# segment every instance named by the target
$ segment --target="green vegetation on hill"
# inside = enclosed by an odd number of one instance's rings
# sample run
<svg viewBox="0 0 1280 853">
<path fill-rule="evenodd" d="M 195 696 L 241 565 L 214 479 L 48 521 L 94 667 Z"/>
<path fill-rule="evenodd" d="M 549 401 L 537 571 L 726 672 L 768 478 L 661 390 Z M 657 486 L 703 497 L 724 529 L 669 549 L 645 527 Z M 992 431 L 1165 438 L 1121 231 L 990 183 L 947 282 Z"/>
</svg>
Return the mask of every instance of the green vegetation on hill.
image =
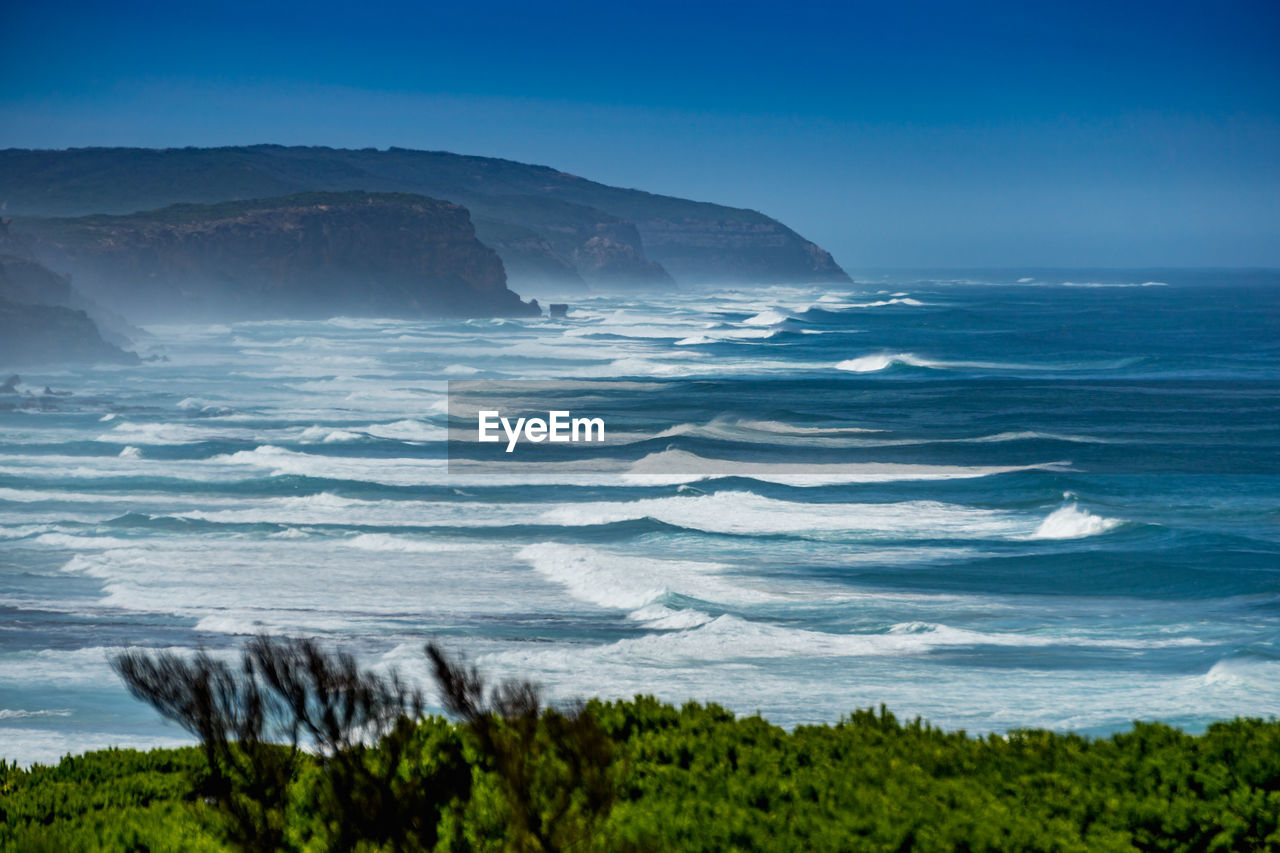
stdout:
<svg viewBox="0 0 1280 853">
<path fill-rule="evenodd" d="M 118 665 L 133 690 L 202 735 L 203 749 L 97 752 L 26 770 L 0 762 L 0 850 L 174 850 L 549 851 L 553 850 L 1180 851 L 1272 850 L 1280 848 L 1280 720 L 1243 719 L 1214 724 L 1201 736 L 1150 723 L 1102 740 L 1033 730 L 977 738 L 895 718 L 884 710 L 858 712 L 833 726 L 801 726 L 790 733 L 758 717 L 737 718 L 715 705 L 674 707 L 648 698 L 556 709 L 543 706 L 530 684 L 509 682 L 488 690 L 478 674 L 429 649 L 445 704 L 459 721 L 422 716 L 418 699 L 392 679 L 358 671 L 350 658 L 329 656 L 311 643 L 258 639 L 237 668 L 204 658 L 128 656 Z M 288 735 L 283 744 L 260 740 L 268 730 Z M 371 746 L 352 734 L 380 732 Z"/>
</svg>

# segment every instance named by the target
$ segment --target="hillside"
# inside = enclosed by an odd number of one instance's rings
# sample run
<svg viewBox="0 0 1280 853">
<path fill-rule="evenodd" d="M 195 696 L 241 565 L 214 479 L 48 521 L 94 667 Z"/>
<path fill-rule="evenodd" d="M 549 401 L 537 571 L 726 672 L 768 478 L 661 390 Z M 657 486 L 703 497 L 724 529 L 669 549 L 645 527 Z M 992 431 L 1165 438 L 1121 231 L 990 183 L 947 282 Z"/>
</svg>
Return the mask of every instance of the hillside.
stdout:
<svg viewBox="0 0 1280 853">
<path fill-rule="evenodd" d="M 828 253 L 775 220 L 758 212 L 609 186 L 549 168 L 499 159 L 394 148 L 386 150 L 259 145 L 242 147 L 165 149 L 89 148 L 54 151 L 11 149 L 0 152 L 0 210 L 17 217 L 78 216 L 95 213 L 130 213 L 180 202 L 201 203 L 279 196 L 308 191 L 412 192 L 461 204 L 471 211 L 482 238 L 502 256 L 516 288 L 526 283 L 571 289 L 586 282 L 596 287 L 664 286 L 721 282 L 760 283 L 849 280 Z"/>
</svg>

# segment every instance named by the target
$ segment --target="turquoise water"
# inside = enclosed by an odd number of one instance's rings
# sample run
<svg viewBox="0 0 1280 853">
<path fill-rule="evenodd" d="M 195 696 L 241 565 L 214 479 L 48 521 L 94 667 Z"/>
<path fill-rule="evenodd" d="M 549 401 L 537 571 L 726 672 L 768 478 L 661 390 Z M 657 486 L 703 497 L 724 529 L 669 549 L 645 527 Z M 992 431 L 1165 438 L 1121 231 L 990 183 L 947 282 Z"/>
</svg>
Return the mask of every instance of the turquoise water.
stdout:
<svg viewBox="0 0 1280 853">
<path fill-rule="evenodd" d="M 487 672 L 535 678 L 556 696 L 655 694 L 672 702 L 698 697 L 786 724 L 826 721 L 872 703 L 972 732 L 1036 726 L 1103 734 L 1142 717 L 1197 728 L 1216 717 L 1280 714 L 1280 274 L 1216 271 L 1022 271 L 867 275 L 850 287 L 726 289 L 644 297 L 575 297 L 567 320 L 435 322 L 360 319 L 155 327 L 146 347 L 169 361 L 23 374 L 22 395 L 0 400 L 0 528 L 0 754 L 27 761 L 100 746 L 181 742 L 182 733 L 124 694 L 106 663 L 111 651 L 127 644 L 231 652 L 248 632 L 311 633 L 426 683 L 422 644 L 431 637 L 472 655 Z M 657 483 L 621 476 L 532 480 L 446 467 L 446 379 L 579 379 L 644 381 L 643 413 L 682 415 L 670 429 L 630 444 L 626 461 L 685 460 L 691 475 Z"/>
</svg>

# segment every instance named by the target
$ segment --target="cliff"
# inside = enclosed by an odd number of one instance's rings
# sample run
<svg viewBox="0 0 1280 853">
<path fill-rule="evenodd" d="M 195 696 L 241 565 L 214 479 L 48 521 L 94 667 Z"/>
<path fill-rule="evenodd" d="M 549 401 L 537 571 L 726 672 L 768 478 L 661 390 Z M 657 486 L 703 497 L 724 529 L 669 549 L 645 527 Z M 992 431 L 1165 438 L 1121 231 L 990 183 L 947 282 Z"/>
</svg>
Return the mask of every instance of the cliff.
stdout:
<svg viewBox="0 0 1280 853">
<path fill-rule="evenodd" d="M 342 314 L 370 316 L 514 316 L 538 314 L 537 305 L 525 303 L 508 288 L 499 255 L 477 240 L 467 210 L 455 204 L 410 194 L 345 192 L 300 194 L 279 198 L 204 204 L 179 204 L 142 213 L 19 221 L 14 227 L 48 265 L 70 274 L 89 297 L 137 320 L 204 319 L 320 318 Z"/>
<path fill-rule="evenodd" d="M 16 303 L 0 298 L 0 370 L 37 364 L 114 362 L 135 363 L 139 357 L 106 341 L 92 319 L 83 311 L 59 306 Z"/>
<path fill-rule="evenodd" d="M 528 281 L 568 290 L 584 286 L 669 287 L 673 280 L 686 284 L 713 282 L 775 283 L 849 280 L 827 252 L 763 213 L 604 185 L 550 168 L 497 159 L 394 148 L 382 151 L 260 145 L 209 149 L 73 149 L 62 151 L 0 150 L 0 209 L 12 216 L 77 216 L 90 213 L 125 213 L 180 202 L 206 203 L 318 190 L 357 190 L 417 193 L 465 205 L 476 218 L 481 236 L 501 255 L 517 288 Z"/>
<path fill-rule="evenodd" d="M 100 329 L 80 305 L 81 297 L 73 289 L 68 279 L 53 272 L 34 260 L 27 246 L 10 232 L 7 220 L 0 220 L 0 369 L 40 363 L 114 361 L 130 362 L 138 360 L 136 356 L 105 340 Z"/>
</svg>

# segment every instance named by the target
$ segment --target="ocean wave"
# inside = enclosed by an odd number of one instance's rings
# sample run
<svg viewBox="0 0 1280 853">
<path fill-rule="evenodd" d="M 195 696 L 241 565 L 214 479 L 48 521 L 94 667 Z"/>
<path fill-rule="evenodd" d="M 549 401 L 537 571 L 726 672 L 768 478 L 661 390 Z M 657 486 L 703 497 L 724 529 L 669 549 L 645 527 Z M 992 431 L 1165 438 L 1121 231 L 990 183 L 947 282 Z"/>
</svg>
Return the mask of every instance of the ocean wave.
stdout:
<svg viewBox="0 0 1280 853">
<path fill-rule="evenodd" d="M 838 362 L 835 366 L 838 370 L 861 373 L 876 372 L 896 366 L 903 366 L 936 370 L 943 369 L 1025 370 L 1057 370 L 1062 368 L 1055 365 L 1041 365 L 980 361 L 946 361 L 924 358 L 908 352 L 876 353 Z"/>
<path fill-rule="evenodd" d="M 679 450 L 667 450 L 650 454 L 632 464 L 623 478 L 641 484 L 675 484 L 722 478 L 744 478 L 787 485 L 802 486 L 925 480 L 965 479 L 1032 470 L 1063 470 L 1070 464 L 1062 461 L 1010 466 L 977 466 L 871 462 L 865 463 L 758 463 L 736 460 L 709 458 Z"/>
<path fill-rule="evenodd" d="M 70 709 L 48 709 L 36 710 L 10 709 L 0 708 L 0 721 L 6 720 L 57 717 L 66 717 L 71 716 L 72 712 Z"/>
<path fill-rule="evenodd" d="M 773 338 L 782 332 L 777 329 L 755 328 L 714 328 L 702 332 L 696 335 L 682 338 L 674 342 L 674 346 L 685 346 L 709 344 L 737 340 L 764 340 Z"/>
<path fill-rule="evenodd" d="M 442 542 L 416 537 L 379 533 L 363 533 L 352 537 L 336 540 L 337 545 L 369 551 L 405 553 L 439 553 L 483 549 L 488 549 L 492 546 L 469 543 Z"/>
<path fill-rule="evenodd" d="M 877 538 L 897 538 L 905 536 L 933 538 L 990 538 L 1026 535 L 1027 522 L 1006 512 L 956 506 L 929 501 L 876 504 L 801 503 L 774 499 L 743 491 L 725 491 L 708 495 L 653 498 L 630 501 L 565 504 L 542 513 L 542 520 L 565 526 L 606 524 L 648 518 L 688 529 L 717 533 L 740 534 L 781 534 L 807 532 L 854 532 Z"/>
<path fill-rule="evenodd" d="M 627 619 L 643 623 L 646 628 L 654 630 L 684 630 L 705 624 L 714 618 L 710 614 L 690 608 L 682 609 L 674 609 L 661 604 L 649 604 L 628 614 Z"/>
<path fill-rule="evenodd" d="M 843 308 L 864 308 L 881 307 L 893 305 L 922 306 L 926 304 L 914 298 L 899 295 L 885 300 L 878 300 L 862 303 L 847 303 L 839 306 Z"/>
<path fill-rule="evenodd" d="M 880 371 L 896 365 L 930 368 L 943 367 L 941 363 L 919 358 L 911 353 L 881 353 L 868 355 L 842 361 L 835 365 L 836 369 L 845 371 L 862 373 Z"/>
<path fill-rule="evenodd" d="M 209 461 L 215 465 L 242 466 L 268 471 L 273 476 L 292 475 L 375 483 L 387 485 L 422 485 L 446 481 L 447 459 L 404 458 L 378 459 L 322 456 L 304 453 L 272 445 L 262 445 L 253 449 L 214 456 Z"/>
<path fill-rule="evenodd" d="M 881 632 L 837 633 L 782 626 L 725 613 L 694 628 L 624 639 L 589 650 L 580 655 L 594 661 L 660 667 L 707 663 L 721 665 L 733 661 L 780 659 L 818 659 L 871 657 L 904 657 L 924 655 L 941 648 L 992 646 L 1017 647 L 1087 647 L 1133 649 L 1203 644 L 1192 638 L 1150 639 L 1062 634 L 977 631 L 935 623 L 911 622 L 894 624 Z M 537 669 L 553 669 L 570 662 L 557 660 L 564 652 L 549 650 L 545 652 L 500 652 L 489 657 L 496 662 L 514 662 Z"/>
<path fill-rule="evenodd" d="M 728 604 L 750 604 L 773 600 L 776 596 L 744 586 L 729 579 L 726 574 L 731 568 L 723 564 L 680 560 L 676 561 L 623 555 L 582 546 L 553 543 L 540 543 L 524 547 L 516 556 L 530 563 L 539 574 L 563 587 L 575 599 L 608 608 L 634 610 L 653 604 L 670 595 L 681 595 L 706 601 Z"/>
<path fill-rule="evenodd" d="M 779 421 L 744 418 L 722 417 L 703 423 L 680 423 L 653 435 L 637 436 L 637 440 L 683 436 L 697 436 L 746 443 L 786 444 L 845 442 L 849 437 L 882 432 L 876 429 L 847 426 L 836 426 L 826 427 L 794 425 Z"/>
<path fill-rule="evenodd" d="M 683 436 L 701 437 L 736 443 L 761 444 L 784 444 L 788 446 L 837 446 L 878 447 L 911 446 L 934 444 L 985 444 L 1024 441 L 1054 441 L 1089 444 L 1121 443 L 1126 440 L 1090 436 L 1029 430 L 1011 431 L 984 435 L 948 438 L 937 437 L 887 438 L 879 436 L 884 430 L 851 426 L 833 427 L 800 426 L 778 421 L 765 421 L 725 416 L 703 423 L 681 423 L 652 435 L 639 433 L 613 434 L 614 443 L 625 444 Z"/>
<path fill-rule="evenodd" d="M 252 430 L 222 425 L 215 426 L 180 424 L 160 422 L 150 423 L 137 423 L 126 421 L 118 424 L 109 431 L 98 436 L 96 440 L 100 442 L 128 445 L 173 445 L 211 441 L 252 441 L 259 434 Z"/>
<path fill-rule="evenodd" d="M 348 430 L 314 426 L 305 429 L 299 437 L 300 443 L 350 443 L 359 441 L 365 438 L 365 434 Z"/>
<path fill-rule="evenodd" d="M 1100 517 L 1079 508 L 1078 504 L 1070 503 L 1057 509 L 1044 519 L 1030 538 L 1035 539 L 1071 539 L 1089 537 L 1110 531 L 1123 523 L 1120 519 Z"/>
<path fill-rule="evenodd" d="M 859 373 L 878 372 L 897 366 L 936 370 L 977 370 L 1054 372 L 1078 370 L 1110 370 L 1129 367 L 1142 360 L 1136 357 L 1107 361 L 1067 363 L 1021 363 L 988 361 L 942 360 L 925 358 L 910 352 L 883 352 L 870 354 L 840 361 L 834 367 L 838 370 Z"/>
<path fill-rule="evenodd" d="M 1203 682 L 1208 686 L 1223 687 L 1269 688 L 1276 684 L 1280 674 L 1280 661 L 1252 656 L 1236 655 L 1217 660 L 1203 677 Z"/>
<path fill-rule="evenodd" d="M 1061 286 L 1068 287 L 1093 288 L 1125 288 L 1148 287 L 1162 287 L 1167 286 L 1167 282 L 1151 281 L 1138 283 L 1126 282 L 1080 282 L 1064 281 Z"/>
<path fill-rule="evenodd" d="M 742 321 L 742 324 L 748 326 L 770 326 L 785 322 L 789 320 L 794 319 L 792 315 L 775 309 L 770 309 L 759 313 Z"/>
<path fill-rule="evenodd" d="M 35 537 L 32 541 L 35 544 L 57 548 L 72 549 L 89 549 L 93 550 L 104 549 L 113 549 L 145 547 L 148 543 L 139 540 L 105 536 L 78 535 L 54 532 L 45 533 Z"/>
<path fill-rule="evenodd" d="M 69 686 L 81 688 L 89 685 L 120 684 L 110 669 L 110 659 L 124 649 L 116 646 L 90 646 L 76 649 L 46 649 L 5 653 L 0 656 L 0 685 L 28 688 L 36 684 L 48 684 L 63 689 Z M 169 651 L 177 653 L 191 653 L 191 649 L 183 647 L 169 647 L 155 651 Z M 119 691 L 125 692 L 122 684 Z"/>
</svg>

